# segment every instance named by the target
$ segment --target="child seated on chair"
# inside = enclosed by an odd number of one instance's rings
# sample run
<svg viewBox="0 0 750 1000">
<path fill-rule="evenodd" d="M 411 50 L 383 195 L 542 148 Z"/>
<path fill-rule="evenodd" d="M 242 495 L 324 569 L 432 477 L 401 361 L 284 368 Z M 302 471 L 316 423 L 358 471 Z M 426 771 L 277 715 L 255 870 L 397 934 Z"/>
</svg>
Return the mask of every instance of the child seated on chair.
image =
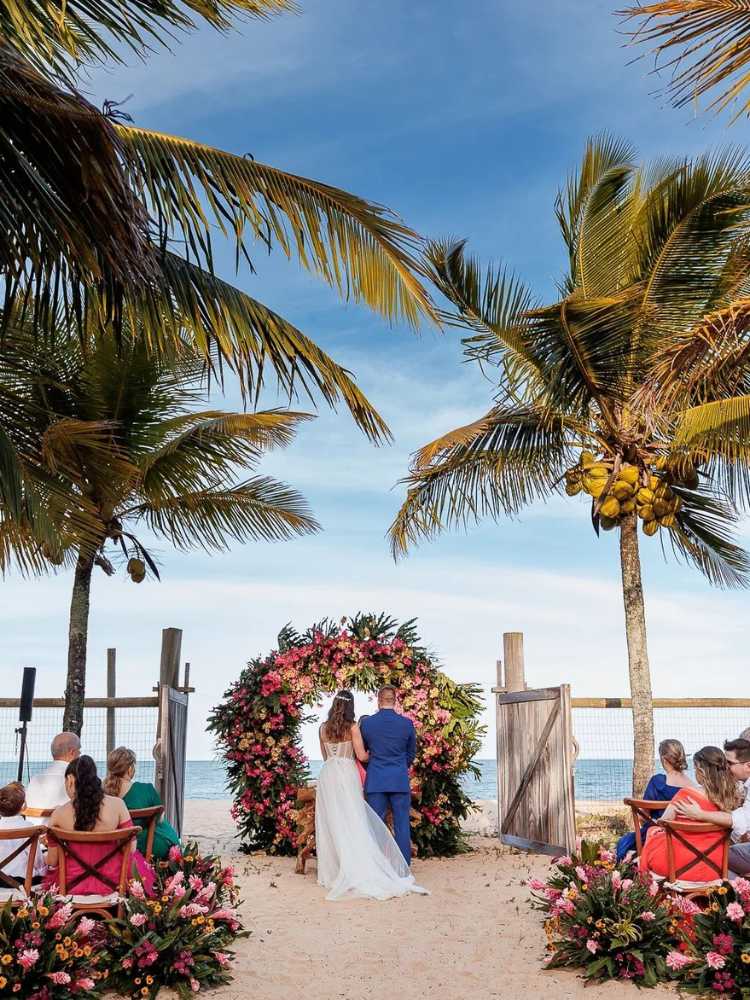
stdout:
<svg viewBox="0 0 750 1000">
<path fill-rule="evenodd" d="M 658 748 L 660 761 L 665 773 L 656 773 L 649 781 L 642 798 L 648 801 L 671 801 L 681 788 L 696 788 L 695 784 L 686 773 L 687 767 L 687 760 L 684 748 L 681 742 L 675 739 L 668 739 L 661 742 Z M 616 846 L 616 858 L 619 863 L 629 852 L 636 850 L 636 840 L 635 833 L 631 831 L 620 838 Z M 644 839 L 651 824 L 645 824 L 641 829 L 641 834 Z M 661 817 L 662 811 L 655 811 L 651 814 L 653 821 Z"/>
<path fill-rule="evenodd" d="M 26 828 L 33 830 L 35 825 L 21 815 L 25 804 L 25 788 L 20 782 L 12 782 L 0 789 L 0 830 L 22 830 Z M 23 882 L 27 874 L 28 860 L 30 847 L 27 847 L 1 868 L 3 874 Z M 25 838 L 0 840 L 0 865 L 23 844 Z M 34 870 L 35 882 L 46 872 L 46 864 L 39 845 L 35 857 Z"/>
<path fill-rule="evenodd" d="M 725 754 L 718 747 L 708 746 L 698 751 L 693 757 L 697 782 L 701 788 L 683 788 L 679 790 L 668 807 L 664 810 L 663 819 L 668 820 L 679 819 L 677 806 L 682 802 L 693 802 L 708 814 L 723 810 L 731 812 L 740 802 L 738 787 L 731 773 Z M 718 876 L 716 869 L 696 856 L 687 845 L 691 844 L 699 851 L 707 855 L 716 865 L 720 867 L 723 845 L 717 843 L 717 833 L 698 831 L 681 831 L 680 836 L 686 843 L 676 840 L 673 845 L 675 869 L 679 871 L 682 867 L 689 866 L 681 877 L 692 882 L 710 882 L 716 880 Z M 668 876 L 667 840 L 665 830 L 659 827 L 650 827 L 639 861 L 640 870 L 662 876 Z"/>
</svg>

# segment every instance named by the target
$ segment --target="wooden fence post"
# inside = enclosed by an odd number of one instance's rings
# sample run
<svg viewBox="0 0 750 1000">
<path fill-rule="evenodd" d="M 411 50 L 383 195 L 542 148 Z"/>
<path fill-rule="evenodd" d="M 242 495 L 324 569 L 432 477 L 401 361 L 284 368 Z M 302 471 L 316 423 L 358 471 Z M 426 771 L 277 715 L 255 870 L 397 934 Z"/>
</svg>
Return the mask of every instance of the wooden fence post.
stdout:
<svg viewBox="0 0 750 1000">
<path fill-rule="evenodd" d="M 116 698 L 116 648 L 107 648 L 107 683 L 106 692 L 107 698 Z M 116 708 L 114 706 L 106 708 L 106 748 L 107 756 L 115 748 L 116 734 Z"/>
<path fill-rule="evenodd" d="M 160 667 L 160 684 L 175 688 L 179 687 L 179 675 L 181 648 L 182 630 L 177 628 L 164 628 L 162 632 L 162 641 Z"/>
<path fill-rule="evenodd" d="M 526 688 L 523 645 L 523 632 L 507 632 L 503 634 L 504 660 L 504 686 L 507 691 L 512 692 L 524 691 Z"/>
</svg>

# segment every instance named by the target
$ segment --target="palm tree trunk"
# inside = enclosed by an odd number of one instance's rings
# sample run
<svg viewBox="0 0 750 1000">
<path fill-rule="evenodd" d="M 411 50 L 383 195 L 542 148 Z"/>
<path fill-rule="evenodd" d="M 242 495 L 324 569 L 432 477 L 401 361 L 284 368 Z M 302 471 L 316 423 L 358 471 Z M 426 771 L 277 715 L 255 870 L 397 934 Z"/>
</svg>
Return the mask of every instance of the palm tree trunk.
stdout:
<svg viewBox="0 0 750 1000">
<path fill-rule="evenodd" d="M 70 608 L 69 629 L 68 666 L 63 727 L 65 731 L 73 732 L 80 736 L 83 723 L 85 688 L 91 577 L 94 563 L 94 557 L 80 553 L 76 566 Z"/>
<path fill-rule="evenodd" d="M 632 513 L 623 520 L 620 529 L 620 553 L 633 720 L 634 740 L 633 793 L 636 797 L 641 796 L 652 773 L 654 765 L 654 733 L 652 695 L 647 643 L 645 613 L 638 540 L 636 515 Z"/>
</svg>

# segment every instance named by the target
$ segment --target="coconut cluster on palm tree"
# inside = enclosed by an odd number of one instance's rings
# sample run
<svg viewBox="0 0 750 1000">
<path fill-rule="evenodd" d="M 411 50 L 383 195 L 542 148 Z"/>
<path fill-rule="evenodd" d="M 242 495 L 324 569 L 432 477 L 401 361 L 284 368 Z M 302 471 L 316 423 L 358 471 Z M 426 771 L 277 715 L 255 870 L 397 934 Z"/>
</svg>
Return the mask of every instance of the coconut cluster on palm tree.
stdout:
<svg viewBox="0 0 750 1000">
<path fill-rule="evenodd" d="M 726 386 L 727 370 L 717 365 L 713 380 L 703 364 L 703 381 L 683 382 L 683 365 L 664 362 L 669 353 L 693 344 L 709 315 L 750 294 L 750 162 L 735 152 L 683 162 L 639 166 L 629 146 L 604 137 L 589 143 L 578 171 L 559 194 L 555 208 L 570 262 L 554 303 L 537 304 L 530 290 L 507 272 L 490 266 L 484 273 L 460 243 L 433 243 L 428 254 L 436 285 L 452 305 L 445 320 L 469 331 L 463 340 L 466 356 L 495 374 L 496 394 L 491 408 L 471 424 L 449 431 L 418 451 L 406 481 L 407 495 L 390 529 L 395 555 L 449 528 L 487 517 L 515 516 L 527 505 L 558 493 L 589 494 L 592 526 L 618 530 L 635 738 L 634 789 L 641 792 L 652 770 L 654 749 L 651 688 L 637 526 L 720 585 L 745 585 L 750 567 L 747 555 L 730 537 L 738 515 L 733 487 L 739 475 L 738 455 L 721 446 L 695 406 L 724 400 L 723 420 L 736 386 Z"/>
</svg>

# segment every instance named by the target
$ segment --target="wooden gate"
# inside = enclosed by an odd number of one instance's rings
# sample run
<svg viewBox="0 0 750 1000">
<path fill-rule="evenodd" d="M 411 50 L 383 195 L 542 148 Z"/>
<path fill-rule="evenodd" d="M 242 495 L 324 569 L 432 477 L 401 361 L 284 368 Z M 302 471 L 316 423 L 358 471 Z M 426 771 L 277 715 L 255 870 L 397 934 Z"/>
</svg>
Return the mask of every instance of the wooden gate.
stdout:
<svg viewBox="0 0 750 1000">
<path fill-rule="evenodd" d="M 161 692 L 161 732 L 160 737 L 163 772 L 162 785 L 162 799 L 165 809 L 164 816 L 181 836 L 183 818 L 186 748 L 188 712 L 188 695 L 171 687 L 163 686 Z"/>
<path fill-rule="evenodd" d="M 496 689 L 498 785 L 498 807 L 501 841 L 509 845 L 551 855 L 565 854 L 573 849 L 575 842 L 575 806 L 573 776 L 573 741 L 571 723 L 570 689 L 567 684 L 559 687 L 508 692 Z"/>
</svg>

